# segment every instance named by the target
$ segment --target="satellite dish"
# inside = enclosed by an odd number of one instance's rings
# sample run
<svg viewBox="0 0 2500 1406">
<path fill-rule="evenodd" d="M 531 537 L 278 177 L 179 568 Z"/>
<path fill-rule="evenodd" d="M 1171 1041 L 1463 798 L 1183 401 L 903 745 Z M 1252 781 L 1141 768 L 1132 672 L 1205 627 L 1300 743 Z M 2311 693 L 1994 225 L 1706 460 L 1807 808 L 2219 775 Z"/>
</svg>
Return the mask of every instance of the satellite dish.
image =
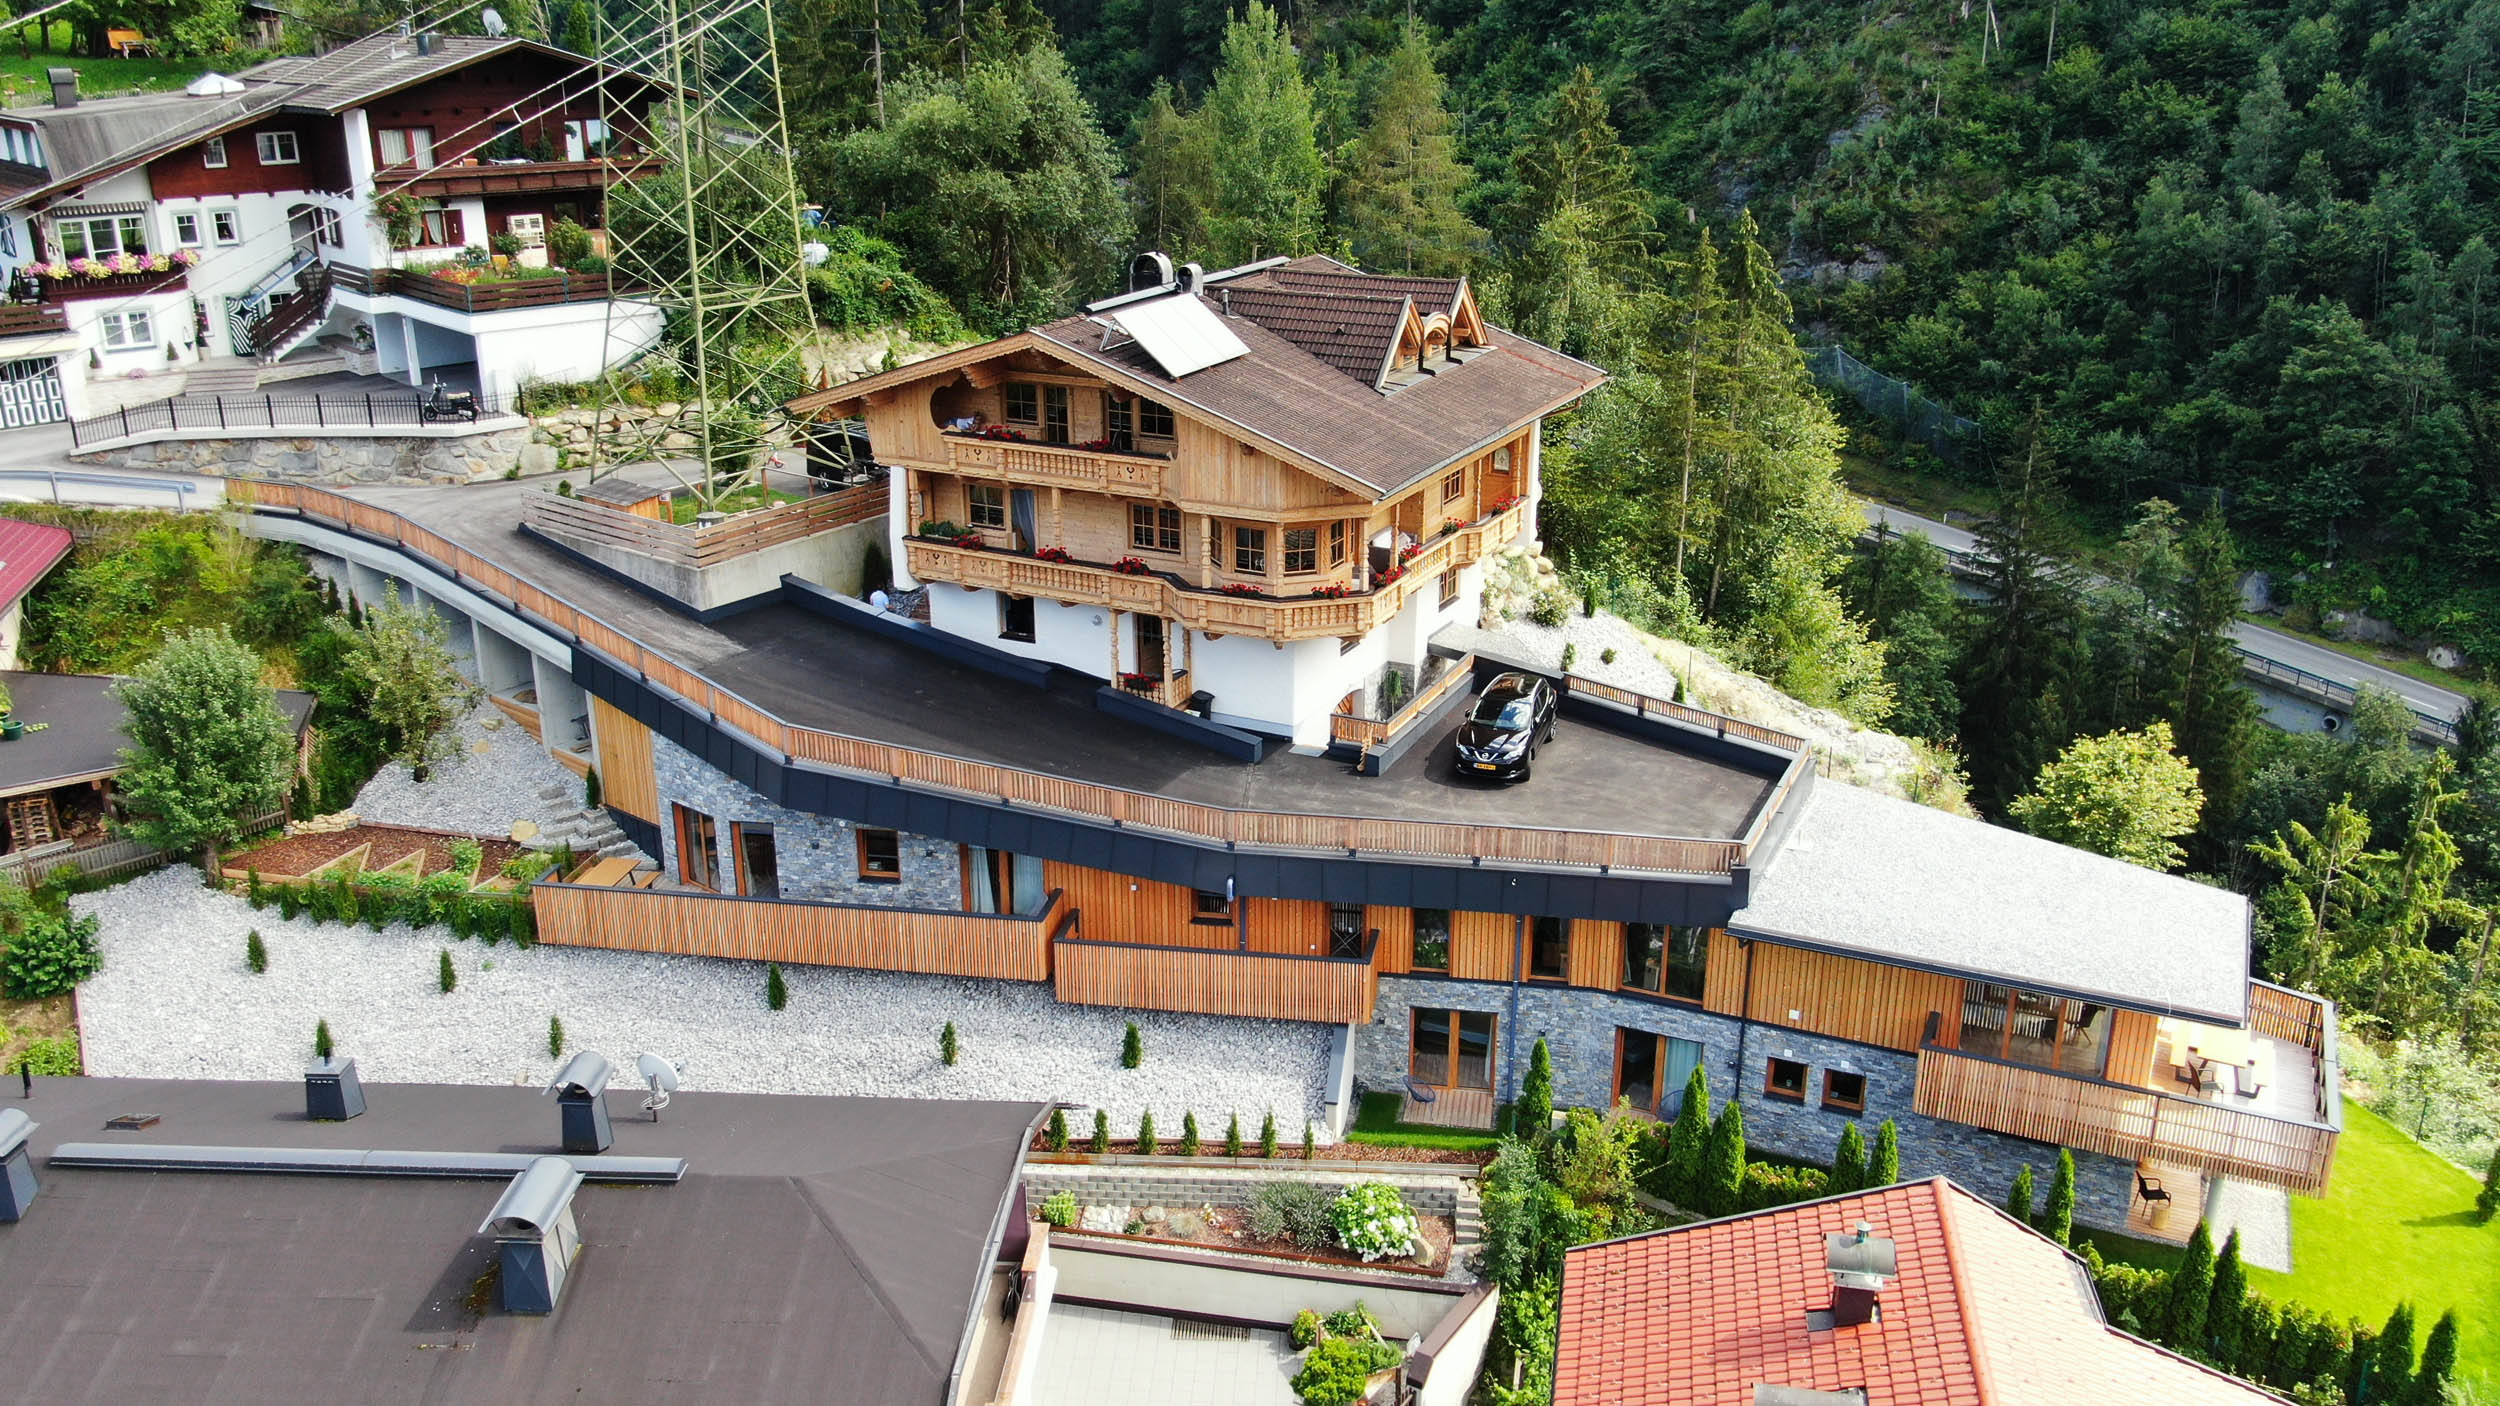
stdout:
<svg viewBox="0 0 2500 1406">
<path fill-rule="evenodd" d="M 668 1106 L 672 1093 L 680 1087 L 681 1072 L 675 1064 L 659 1055 L 647 1052 L 637 1055 L 636 1070 L 652 1090 L 642 1106 L 656 1124 L 660 1110 Z"/>
<path fill-rule="evenodd" d="M 497 10 L 490 7 L 481 11 L 481 24 L 486 34 L 491 37 L 503 37 L 507 32 L 507 25 Z"/>
</svg>

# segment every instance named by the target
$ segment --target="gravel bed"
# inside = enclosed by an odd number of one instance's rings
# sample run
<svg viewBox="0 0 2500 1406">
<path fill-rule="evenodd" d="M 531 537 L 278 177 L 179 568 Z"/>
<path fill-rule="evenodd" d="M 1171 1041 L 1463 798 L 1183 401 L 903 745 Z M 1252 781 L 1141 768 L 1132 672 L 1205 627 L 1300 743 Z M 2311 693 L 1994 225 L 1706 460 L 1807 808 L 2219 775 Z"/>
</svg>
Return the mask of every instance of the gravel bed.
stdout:
<svg viewBox="0 0 2500 1406">
<path fill-rule="evenodd" d="M 787 966 L 788 1008 L 770 1012 L 762 963 L 548 946 L 521 949 L 451 939 L 448 929 L 370 928 L 286 919 L 204 886 L 196 869 L 178 865 L 73 901 L 80 911 L 100 914 L 104 968 L 79 993 L 88 1072 L 105 1076 L 280 1080 L 299 1077 L 322 1017 L 367 1082 L 545 1083 L 557 1065 L 546 1049 L 549 1016 L 562 1017 L 570 1049 L 594 1048 L 623 1065 L 647 1049 L 682 1063 L 686 1089 L 1063 1101 L 1106 1109 L 1115 1128 L 1131 1133 L 1146 1106 L 1174 1136 L 1188 1110 L 1218 1130 L 1235 1110 L 1251 1128 L 1269 1108 L 1297 1144 L 1303 1120 L 1318 1118 L 1329 1048 L 1326 1026 L 1061 1005 L 1045 985 Z M 1123 1024 L 1140 1025 L 1147 1057 L 1138 1071 L 1118 1067 Z M 269 971 L 255 977 L 243 963 L 247 930 L 258 929 L 269 949 Z M 959 1028 L 960 1062 L 950 1069 L 938 1061 L 938 1028 L 950 1018 Z M 437 993 L 437 952 L 451 949 L 460 978 L 454 994 Z M 1071 1115 L 1072 1132 L 1091 1131 L 1088 1111 Z"/>
<path fill-rule="evenodd" d="M 1540 627 L 1524 617 L 1508 621 L 1497 630 L 1462 628 L 1443 632 L 1435 642 L 1488 651 L 1548 670 L 1559 670 L 1565 644 L 1577 646 L 1571 671 L 1583 677 L 1661 699 L 1674 699 L 1677 676 L 1653 653 L 1644 636 L 1628 622 L 1604 612 L 1588 617 L 1575 610 L 1560 627 Z M 1610 648 L 1617 653 L 1613 663 L 1604 662 L 1602 656 Z"/>
<path fill-rule="evenodd" d="M 2247 1264 L 2286 1274 L 2293 1273 L 2293 1263 L 2288 1190 L 2239 1179 L 2222 1178 L 2213 1191 L 2209 1213 L 2211 1233 L 2218 1245 L 2235 1227 L 2241 1235 L 2242 1257 Z"/>
<path fill-rule="evenodd" d="M 462 743 L 459 756 L 430 770 L 426 783 L 418 784 L 405 764 L 390 761 L 360 790 L 353 808 L 362 820 L 482 835 L 509 834 L 515 821 L 528 818 L 543 830 L 581 810 L 584 781 L 553 758 L 529 734 L 490 703 L 483 703 L 455 725 Z M 559 800 L 540 800 L 541 790 L 561 786 Z"/>
</svg>

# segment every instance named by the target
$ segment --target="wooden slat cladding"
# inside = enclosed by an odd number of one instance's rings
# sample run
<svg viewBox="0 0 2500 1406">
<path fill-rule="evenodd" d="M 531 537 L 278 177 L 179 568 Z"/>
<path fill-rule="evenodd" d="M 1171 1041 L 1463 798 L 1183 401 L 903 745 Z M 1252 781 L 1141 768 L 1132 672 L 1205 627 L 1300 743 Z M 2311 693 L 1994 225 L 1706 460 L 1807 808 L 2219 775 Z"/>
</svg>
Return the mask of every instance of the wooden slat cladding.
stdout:
<svg viewBox="0 0 2500 1406">
<path fill-rule="evenodd" d="M 1382 974 L 1404 974 L 1412 970 L 1413 912 L 1408 907 L 1367 906 L 1365 920 L 1367 927 L 1380 933 L 1374 965 Z"/>
<path fill-rule="evenodd" d="M 1055 992 L 1062 1002 L 1208 1014 L 1336 1023 L 1368 1023 L 1372 1017 L 1377 979 L 1369 963 L 1236 952 L 1220 952 L 1063 940 L 1054 945 Z"/>
<path fill-rule="evenodd" d="M 2133 1010 L 2119 1009 L 2112 1012 L 2105 1075 L 2112 1081 L 2144 1087 L 2155 1087 L 2154 1074 L 2159 1023 L 2157 1016 Z"/>
<path fill-rule="evenodd" d="M 2331 1127 L 2275 1120 L 2234 1108 L 1933 1049 L 1920 1051 L 1913 1107 L 1920 1114 L 2134 1161 L 2153 1159 L 2311 1194 L 2322 1193 L 2331 1171 L 2338 1136 Z"/>
<path fill-rule="evenodd" d="M 1187 888 L 1054 861 L 1044 862 L 1044 887 L 1064 891 L 1067 903 L 1079 912 L 1082 935 L 1093 940 L 1139 943 L 1212 950 L 1229 950 L 1240 945 L 1235 925 L 1193 922 L 1193 893 Z"/>
<path fill-rule="evenodd" d="M 662 816 L 653 764 L 652 734 L 644 725 L 595 696 L 590 698 L 594 737 L 597 750 L 603 803 L 650 823 L 658 824 Z"/>
<path fill-rule="evenodd" d="M 1517 973 L 1518 920 L 1510 915 L 1463 912 L 1452 913 L 1452 934 L 1449 976 L 1464 979 L 1510 981 Z"/>
<path fill-rule="evenodd" d="M 1029 981 L 1049 980 L 1050 928 L 1060 910 L 1056 905 L 1037 918 L 858 907 L 642 889 L 539 884 L 531 890 L 540 940 L 551 944 Z"/>
<path fill-rule="evenodd" d="M 1619 986 L 1622 973 L 1623 924 L 1618 922 L 1576 918 L 1571 924 L 1567 972 L 1570 985 L 1610 990 Z"/>
<path fill-rule="evenodd" d="M 1278 955 L 1324 956 L 1328 954 L 1328 904 L 1313 900 L 1254 898 L 1243 901 L 1249 951 Z M 1088 935 L 1099 937 L 1104 935 L 1096 931 Z"/>
<path fill-rule="evenodd" d="M 1757 941 L 1753 943 L 1750 1011 L 1741 1011 L 1746 983 L 1744 945 L 1714 933 L 1705 989 L 1705 1007 L 1723 1014 L 1747 1014 L 1754 1020 L 1900 1050 L 1918 1049 L 1929 1012 L 1958 1012 L 1961 989 L 1960 979 Z"/>
</svg>

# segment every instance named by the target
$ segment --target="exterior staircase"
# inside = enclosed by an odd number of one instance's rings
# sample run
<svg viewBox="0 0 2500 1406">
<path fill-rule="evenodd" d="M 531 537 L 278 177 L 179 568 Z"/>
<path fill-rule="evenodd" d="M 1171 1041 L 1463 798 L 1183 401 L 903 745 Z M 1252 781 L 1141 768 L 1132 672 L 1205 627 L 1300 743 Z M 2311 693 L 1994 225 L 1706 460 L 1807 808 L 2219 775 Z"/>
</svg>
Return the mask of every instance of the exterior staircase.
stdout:
<svg viewBox="0 0 2500 1406">
<path fill-rule="evenodd" d="M 541 839 L 550 844 L 569 844 L 577 857 L 631 858 L 637 861 L 637 868 L 658 869 L 657 861 L 643 852 L 622 830 L 603 808 L 584 808 L 558 820 L 542 831 Z M 556 805 L 580 794 L 576 788 L 560 785 L 551 785 L 540 790 L 539 800 Z"/>
<path fill-rule="evenodd" d="M 250 361 L 238 358 L 203 359 L 186 373 L 182 392 L 187 395 L 231 395 L 247 393 L 257 386 L 261 370 Z"/>
<path fill-rule="evenodd" d="M 1475 1179 L 1461 1179 L 1457 1192 L 1453 1222 L 1453 1243 L 1450 1257 L 1452 1268 L 1467 1268 L 1483 1241 L 1483 1225 L 1481 1204 Z"/>
<path fill-rule="evenodd" d="M 257 356 L 263 366 L 273 365 L 317 335 L 327 320 L 333 303 L 334 282 L 328 264 L 312 263 L 298 273 L 298 290 L 294 297 L 271 312 L 257 329 Z"/>
</svg>

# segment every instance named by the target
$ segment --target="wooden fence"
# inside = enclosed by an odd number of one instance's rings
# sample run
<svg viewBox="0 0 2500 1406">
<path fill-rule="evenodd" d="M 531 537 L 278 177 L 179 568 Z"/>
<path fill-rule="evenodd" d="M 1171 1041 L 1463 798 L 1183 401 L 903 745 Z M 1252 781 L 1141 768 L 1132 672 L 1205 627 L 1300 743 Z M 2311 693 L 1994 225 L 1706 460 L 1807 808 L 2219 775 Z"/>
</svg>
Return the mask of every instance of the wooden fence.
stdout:
<svg viewBox="0 0 2500 1406">
<path fill-rule="evenodd" d="M 729 517 L 719 524 L 693 525 L 644 517 L 590 500 L 546 492 L 530 494 L 524 501 L 523 523 L 539 531 L 615 547 L 673 565 L 702 568 L 874 517 L 886 510 L 886 485 L 877 481 Z"/>
<path fill-rule="evenodd" d="M 2230 1106 L 1948 1050 L 1933 1043 L 1936 1017 L 1931 1016 L 1930 1039 L 1919 1050 L 1913 1109 L 1920 1114 L 2132 1161 L 2152 1159 L 2315 1195 L 2323 1193 L 2332 1169 L 2339 1129 L 2327 1124 L 2288 1121 Z"/>
<path fill-rule="evenodd" d="M 1031 806 L 1098 822 L 1262 849 L 1502 861 L 1677 874 L 1724 875 L 1745 858 L 1744 842 L 1456 822 L 1238 810 L 1064 778 L 790 724 L 489 560 L 389 510 L 310 485 L 228 479 L 228 503 L 293 510 L 393 544 L 447 571 L 458 583 L 502 599 L 765 747 L 795 761 L 973 799 Z"/>
<path fill-rule="evenodd" d="M 994 915 L 741 897 L 693 892 L 541 882 L 530 889 L 539 941 L 551 944 L 1026 981 L 1048 981 L 1056 890 L 1039 916 Z"/>
<path fill-rule="evenodd" d="M 1337 712 L 1331 716 L 1331 740 L 1369 750 L 1377 749 L 1427 715 L 1452 693 L 1472 684 L 1474 655 L 1448 663 L 1441 677 L 1409 699 L 1386 720 L 1377 720 Z"/>
<path fill-rule="evenodd" d="M 74 867 L 91 880 L 113 880 L 156 868 L 177 858 L 173 853 L 135 839 L 123 838 L 88 844 L 61 842 L 0 855 L 0 872 L 31 888 L 64 865 Z M 246 820 L 240 833 L 247 837 L 277 828 L 287 820 L 283 811 L 272 811 Z"/>
<path fill-rule="evenodd" d="M 1371 943 L 1361 957 L 1340 958 L 1060 938 L 1053 947 L 1055 992 L 1061 1002 L 1209 1014 L 1346 1024 L 1370 1022 L 1378 988 Z"/>
</svg>

